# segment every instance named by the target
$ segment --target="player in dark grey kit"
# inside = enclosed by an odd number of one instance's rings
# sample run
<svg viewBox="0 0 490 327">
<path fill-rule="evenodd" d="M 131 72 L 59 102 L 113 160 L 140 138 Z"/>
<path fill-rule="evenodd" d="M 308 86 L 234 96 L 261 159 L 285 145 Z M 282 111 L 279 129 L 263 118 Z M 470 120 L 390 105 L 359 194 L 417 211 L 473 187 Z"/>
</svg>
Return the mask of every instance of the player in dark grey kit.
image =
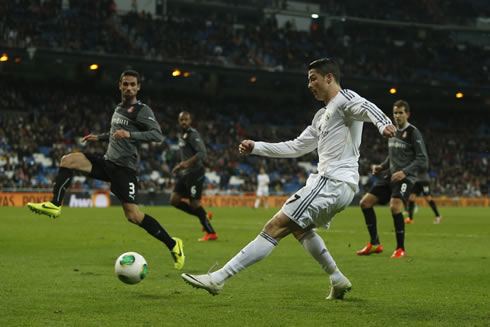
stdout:
<svg viewBox="0 0 490 327">
<path fill-rule="evenodd" d="M 172 173 L 177 174 L 177 182 L 170 200 L 171 204 L 175 207 L 199 218 L 201 224 L 206 234 L 198 241 L 206 241 L 215 240 L 219 237 L 209 222 L 210 215 L 203 209 L 201 202 L 201 198 L 205 173 L 204 168 L 204 162 L 207 158 L 207 153 L 205 145 L 198 131 L 191 127 L 192 120 L 189 112 L 184 111 L 179 114 L 178 121 L 182 131 L 179 137 L 179 145 L 181 156 L 181 161 L 173 168 Z M 188 198 L 190 203 L 182 201 L 182 198 Z"/>
<path fill-rule="evenodd" d="M 394 103 L 393 114 L 397 130 L 396 136 L 388 140 L 389 155 L 383 163 L 373 166 L 373 174 L 377 174 L 384 170 L 389 169 L 389 173 L 382 177 L 378 181 L 361 200 L 360 204 L 371 239 L 369 243 L 361 250 L 356 253 L 360 255 L 369 255 L 373 253 L 381 253 L 383 249 L 378 236 L 375 213 L 373 207 L 376 203 L 385 204 L 389 202 L 394 221 L 397 244 L 397 248 L 391 257 L 396 258 L 406 257 L 405 246 L 404 248 L 405 229 L 402 211 L 404 206 L 407 202 L 412 188 L 416 181 L 419 171 L 428 169 L 428 156 L 422 136 L 419 130 L 408 122 L 410 111 L 409 104 L 405 101 L 399 100 Z"/>
<path fill-rule="evenodd" d="M 430 179 L 427 169 L 418 174 L 417 180 L 414 186 L 410 195 L 407 207 L 408 211 L 408 216 L 405 220 L 405 223 L 412 224 L 414 223 L 414 212 L 415 200 L 417 195 L 423 195 L 425 199 L 428 203 L 432 209 L 435 215 L 433 223 L 435 224 L 439 224 L 441 220 L 441 217 L 438 211 L 437 206 L 431 196 L 430 185 Z"/>
<path fill-rule="evenodd" d="M 163 136 L 159 125 L 150 107 L 137 100 L 136 96 L 141 87 L 139 72 L 128 70 L 121 74 L 119 84 L 122 100 L 116 107 L 111 120 L 111 132 L 98 135 L 91 134 L 84 137 L 81 142 L 104 141 L 109 141 L 108 149 L 103 157 L 91 154 L 78 152 L 65 155 L 61 158 L 60 167 L 55 182 L 52 201 L 41 203 L 28 203 L 28 207 L 34 212 L 47 215 L 54 218 L 60 215 L 64 196 L 71 183 L 74 170 L 85 173 L 90 177 L 111 183 L 111 190 L 121 202 L 126 218 L 131 222 L 138 225 L 167 246 L 174 260 L 174 267 L 179 270 L 183 267 L 185 259 L 182 241 L 176 237 L 172 238 L 156 219 L 140 211 L 136 201 L 138 182 L 136 174 L 138 155 L 138 147 L 141 142 L 163 142 Z"/>
</svg>

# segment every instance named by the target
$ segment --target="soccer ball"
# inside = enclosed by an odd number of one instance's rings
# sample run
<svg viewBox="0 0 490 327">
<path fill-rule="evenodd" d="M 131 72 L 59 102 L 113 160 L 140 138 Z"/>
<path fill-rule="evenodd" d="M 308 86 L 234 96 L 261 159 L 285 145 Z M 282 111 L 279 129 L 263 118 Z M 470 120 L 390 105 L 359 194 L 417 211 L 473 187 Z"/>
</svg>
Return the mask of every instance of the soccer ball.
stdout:
<svg viewBox="0 0 490 327">
<path fill-rule="evenodd" d="M 138 283 L 146 277 L 148 269 L 147 263 L 143 256 L 135 252 L 128 252 L 123 254 L 118 257 L 115 263 L 115 272 L 119 279 L 123 282 L 127 284 L 134 284 Z"/>
</svg>

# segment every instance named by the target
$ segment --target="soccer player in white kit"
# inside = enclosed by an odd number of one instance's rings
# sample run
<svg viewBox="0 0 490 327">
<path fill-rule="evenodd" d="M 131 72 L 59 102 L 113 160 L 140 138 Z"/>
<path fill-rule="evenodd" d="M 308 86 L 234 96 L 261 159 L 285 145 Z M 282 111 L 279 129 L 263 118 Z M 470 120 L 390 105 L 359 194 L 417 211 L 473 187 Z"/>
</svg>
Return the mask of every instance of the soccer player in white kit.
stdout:
<svg viewBox="0 0 490 327">
<path fill-rule="evenodd" d="M 340 271 L 322 239 L 313 229 L 316 226 L 328 225 L 336 214 L 349 205 L 358 189 L 359 175 L 358 170 L 359 148 L 361 141 L 363 121 L 370 121 L 376 126 L 381 134 L 386 137 L 393 137 L 397 131 L 390 119 L 376 106 L 352 91 L 340 87 L 340 69 L 336 62 L 327 58 L 312 61 L 308 67 L 308 86 L 316 99 L 324 102 L 325 106 L 316 113 L 311 124 L 296 139 L 278 143 L 269 143 L 244 140 L 239 146 L 239 153 L 286 158 L 298 157 L 317 149 L 319 158 L 318 173 L 310 175 L 305 186 L 287 200 L 280 211 L 267 222 L 262 232 L 219 270 L 201 275 L 182 274 L 182 278 L 194 287 L 205 289 L 212 295 L 217 295 L 223 288 L 225 281 L 247 267 L 267 257 L 278 244 L 281 239 L 292 233 L 304 247 L 322 267 L 329 276 L 331 284 L 330 293 L 327 299 L 343 299 L 345 293 L 351 289 L 351 283 Z"/>
<path fill-rule="evenodd" d="M 257 175 L 257 185 L 258 183 L 256 194 L 257 198 L 255 202 L 254 207 L 256 210 L 259 206 L 262 199 L 265 208 L 268 208 L 269 203 L 268 202 L 269 190 L 269 186 L 270 180 L 263 167 L 261 167 L 259 171 L 259 175 Z"/>
</svg>

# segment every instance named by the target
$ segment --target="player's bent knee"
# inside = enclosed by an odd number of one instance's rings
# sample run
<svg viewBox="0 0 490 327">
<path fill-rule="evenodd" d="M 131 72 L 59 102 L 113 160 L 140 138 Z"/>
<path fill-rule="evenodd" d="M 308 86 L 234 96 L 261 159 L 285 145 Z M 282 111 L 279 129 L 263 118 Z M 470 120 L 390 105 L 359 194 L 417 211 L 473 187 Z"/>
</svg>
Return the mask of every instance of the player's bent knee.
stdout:
<svg viewBox="0 0 490 327">
<path fill-rule="evenodd" d="M 170 200 L 170 204 L 175 207 L 181 202 L 181 197 L 177 195 L 174 193 L 173 195 L 172 193 Z"/>
<path fill-rule="evenodd" d="M 139 225 L 142 221 L 144 217 L 144 213 L 143 213 L 139 210 L 137 206 L 133 206 L 129 207 L 123 207 L 124 209 L 124 213 L 128 221 L 132 223 L 137 224 Z"/>
<path fill-rule="evenodd" d="M 360 207 L 363 209 L 367 209 L 373 207 L 374 203 L 375 202 L 370 199 L 371 198 L 365 197 L 361 199 L 360 203 Z"/>
<path fill-rule="evenodd" d="M 140 225 L 139 224 L 141 223 L 142 219 L 139 219 L 139 215 L 133 212 L 128 212 L 130 213 L 126 213 L 126 217 L 128 221 L 132 223 Z"/>
<path fill-rule="evenodd" d="M 392 213 L 393 214 L 397 214 L 402 212 L 403 207 L 403 203 L 401 199 L 392 199 L 392 201 L 390 201 L 390 209 Z"/>
<path fill-rule="evenodd" d="M 83 153 L 71 153 L 66 155 L 62 156 L 60 163 L 60 167 L 71 169 L 86 171 L 90 171 L 91 164 L 89 160 L 87 159 Z"/>
</svg>

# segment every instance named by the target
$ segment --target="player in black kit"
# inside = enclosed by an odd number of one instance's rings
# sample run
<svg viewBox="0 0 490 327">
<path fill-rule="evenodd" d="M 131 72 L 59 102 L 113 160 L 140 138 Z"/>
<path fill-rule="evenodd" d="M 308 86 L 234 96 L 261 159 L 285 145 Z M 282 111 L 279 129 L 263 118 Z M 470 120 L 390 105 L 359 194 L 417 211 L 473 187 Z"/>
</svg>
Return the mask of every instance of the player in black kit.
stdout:
<svg viewBox="0 0 490 327">
<path fill-rule="evenodd" d="M 207 157 L 207 153 L 205 145 L 198 131 L 191 127 L 192 120 L 189 112 L 184 111 L 179 114 L 178 121 L 182 130 L 179 136 L 179 145 L 181 156 L 181 161 L 173 168 L 172 173 L 177 174 L 177 182 L 173 191 L 170 201 L 173 206 L 188 213 L 197 217 L 206 233 L 199 241 L 206 241 L 217 240 L 218 235 L 210 224 L 211 215 L 205 211 L 201 204 L 201 198 L 205 174 L 204 167 L 204 162 Z M 189 199 L 189 203 L 182 201 L 182 197 Z"/>
<path fill-rule="evenodd" d="M 178 238 L 172 238 L 156 219 L 140 211 L 136 198 L 138 187 L 138 182 L 136 174 L 139 144 L 143 142 L 163 142 L 163 135 L 151 108 L 136 99 L 137 94 L 142 86 L 139 72 L 128 70 L 121 74 L 119 84 L 122 100 L 116 107 L 111 120 L 111 132 L 98 135 L 90 134 L 83 138 L 81 142 L 108 141 L 109 145 L 104 156 L 100 156 L 79 152 L 72 153 L 65 155 L 61 158 L 60 167 L 55 182 L 52 201 L 41 203 L 28 203 L 28 208 L 35 212 L 55 218 L 60 215 L 64 196 L 71 184 L 74 170 L 81 172 L 92 178 L 109 182 L 111 183 L 111 190 L 121 202 L 126 218 L 131 222 L 138 225 L 167 246 L 174 260 L 174 267 L 179 270 L 183 268 L 185 259 L 182 241 Z"/>
<path fill-rule="evenodd" d="M 407 202 L 413 186 L 420 171 L 428 168 L 428 156 L 422 136 L 419 130 L 407 121 L 410 115 L 410 107 L 406 101 L 399 100 L 394 103 L 393 114 L 397 130 L 396 136 L 388 140 L 389 155 L 383 163 L 373 166 L 373 174 L 375 175 L 389 168 L 388 174 L 379 178 L 377 182 L 361 200 L 360 204 L 371 239 L 363 249 L 357 252 L 358 255 L 369 255 L 373 253 L 381 253 L 383 249 L 378 236 L 375 212 L 373 207 L 376 203 L 385 204 L 389 202 L 394 221 L 397 243 L 397 247 L 391 258 L 398 258 L 406 257 L 404 244 L 405 232 L 404 218 L 402 212 L 404 206 Z"/>
</svg>

